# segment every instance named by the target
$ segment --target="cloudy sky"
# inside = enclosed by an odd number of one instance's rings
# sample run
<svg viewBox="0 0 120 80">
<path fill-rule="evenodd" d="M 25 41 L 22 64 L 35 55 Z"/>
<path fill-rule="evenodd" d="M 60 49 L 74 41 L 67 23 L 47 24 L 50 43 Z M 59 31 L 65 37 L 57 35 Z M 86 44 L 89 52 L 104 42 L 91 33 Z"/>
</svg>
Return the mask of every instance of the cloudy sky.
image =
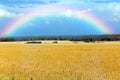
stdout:
<svg viewBox="0 0 120 80">
<path fill-rule="evenodd" d="M 113 28 L 113 30 L 115 34 L 119 34 L 120 32 L 120 0 L 0 0 L 0 35 L 4 31 L 7 26 L 17 18 L 34 9 L 41 6 L 46 6 L 50 7 L 47 5 L 60 5 L 76 7 L 80 9 L 80 10 L 89 11 L 89 12 L 94 14 L 95 15 L 107 24 L 109 25 L 112 30 Z M 89 24 L 84 22 L 85 21 L 78 20 L 74 18 L 70 18 L 62 16 L 58 16 L 56 19 L 52 14 L 52 17 L 49 16 L 41 18 L 37 18 L 32 21 L 28 22 L 24 25 L 19 26 L 21 27 L 12 33 L 6 34 L 9 36 L 25 36 L 42 35 L 83 35 L 96 34 L 104 34 L 98 30 L 93 29 L 92 27 L 93 26 Z M 70 13 L 70 11 L 68 11 L 68 16 Z M 83 22 L 81 25 L 80 22 Z M 27 27 L 22 27 L 24 26 L 26 26 Z"/>
</svg>

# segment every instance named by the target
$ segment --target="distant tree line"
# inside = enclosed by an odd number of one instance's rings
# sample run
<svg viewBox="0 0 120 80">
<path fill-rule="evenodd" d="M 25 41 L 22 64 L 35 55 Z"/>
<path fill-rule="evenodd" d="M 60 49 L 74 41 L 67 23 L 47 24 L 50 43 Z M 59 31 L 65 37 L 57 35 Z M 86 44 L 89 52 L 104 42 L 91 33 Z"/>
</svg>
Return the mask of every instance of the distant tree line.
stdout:
<svg viewBox="0 0 120 80">
<path fill-rule="evenodd" d="M 3 42 L 15 41 L 17 40 L 14 38 L 0 38 L 0 41 Z"/>
<path fill-rule="evenodd" d="M 77 41 L 83 41 L 87 42 L 102 41 L 120 41 L 120 35 L 118 34 L 114 34 L 112 35 L 94 35 L 80 36 L 28 36 L 18 37 L 14 37 L 0 38 L 0 41 L 7 41 L 5 42 L 10 41 L 27 41 L 42 40 L 62 40 Z"/>
</svg>

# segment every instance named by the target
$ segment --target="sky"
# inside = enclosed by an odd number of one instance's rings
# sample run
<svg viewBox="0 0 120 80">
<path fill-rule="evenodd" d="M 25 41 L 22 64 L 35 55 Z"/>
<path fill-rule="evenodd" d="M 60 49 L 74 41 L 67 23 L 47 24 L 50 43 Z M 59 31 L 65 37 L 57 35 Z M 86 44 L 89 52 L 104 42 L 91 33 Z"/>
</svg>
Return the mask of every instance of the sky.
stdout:
<svg viewBox="0 0 120 80">
<path fill-rule="evenodd" d="M 73 13 L 71 9 L 73 7 L 78 9 L 86 13 L 90 13 L 94 15 L 99 19 L 109 26 L 110 30 L 111 28 L 113 32 L 109 33 L 112 34 L 120 34 L 120 0 L 0 0 L 0 34 L 3 36 L 30 36 L 49 35 L 90 35 L 106 34 L 99 29 L 95 28 L 95 24 L 93 27 L 93 24 L 89 23 L 89 21 L 84 21 L 86 20 L 79 19 L 71 15 Z M 62 15 L 59 13 L 60 12 L 51 14 L 48 11 L 47 15 L 40 16 L 35 16 L 35 18 L 33 14 L 33 18 L 29 20 L 25 21 L 22 21 L 25 23 L 23 24 L 19 22 L 20 26 L 16 25 L 13 26 L 20 27 L 13 30 L 8 30 L 9 32 L 8 34 L 6 30 L 5 30 L 11 23 L 15 24 L 14 22 L 20 18 L 25 16 L 26 15 L 30 15 L 29 11 L 30 12 L 34 11 L 38 10 L 38 11 L 37 15 L 40 14 L 41 14 L 42 9 L 42 6 L 45 6 L 44 11 L 49 9 L 49 6 L 55 7 L 58 6 L 58 5 L 62 7 L 67 6 L 71 7 L 67 9 L 66 10 L 64 15 Z M 60 9 L 58 8 L 57 8 L 55 9 Z"/>
</svg>

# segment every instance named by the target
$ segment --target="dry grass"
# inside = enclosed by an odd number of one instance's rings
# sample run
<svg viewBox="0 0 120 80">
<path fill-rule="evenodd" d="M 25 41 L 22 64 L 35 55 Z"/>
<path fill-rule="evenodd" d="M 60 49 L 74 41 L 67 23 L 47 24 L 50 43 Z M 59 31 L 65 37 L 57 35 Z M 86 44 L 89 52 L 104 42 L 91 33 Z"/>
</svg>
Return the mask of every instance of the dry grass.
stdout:
<svg viewBox="0 0 120 80">
<path fill-rule="evenodd" d="M 85 43 L 79 42 L 81 43 L 75 43 L 67 41 L 62 41 L 57 44 L 52 44 L 52 42 L 50 41 L 43 41 L 43 43 L 41 44 L 24 44 L 24 42 L 6 43 L 0 43 L 0 80 L 120 80 L 120 42 L 114 42 L 96 43 Z"/>
</svg>

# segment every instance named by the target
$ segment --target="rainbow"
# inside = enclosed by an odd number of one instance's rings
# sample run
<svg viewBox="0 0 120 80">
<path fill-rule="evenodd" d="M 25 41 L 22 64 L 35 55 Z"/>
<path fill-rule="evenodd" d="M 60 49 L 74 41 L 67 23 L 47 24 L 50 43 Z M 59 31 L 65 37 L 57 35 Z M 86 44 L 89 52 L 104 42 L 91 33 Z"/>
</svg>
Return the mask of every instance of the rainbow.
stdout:
<svg viewBox="0 0 120 80">
<path fill-rule="evenodd" d="M 83 19 L 87 22 L 93 25 L 93 27 L 101 31 L 106 34 L 108 34 L 113 33 L 112 29 L 105 23 L 100 19 L 98 18 L 94 15 L 90 13 L 90 11 L 78 9 L 79 8 L 74 8 L 69 6 L 65 6 L 53 5 L 49 5 L 45 6 L 38 6 L 37 8 L 33 8 L 33 9 L 27 12 L 22 15 L 19 16 L 7 25 L 4 29 L 0 35 L 2 37 L 7 36 L 18 30 L 19 30 L 20 27 L 23 27 L 21 26 L 27 23 L 31 20 L 34 19 L 34 18 L 39 16 L 39 17 L 50 15 L 57 15 L 55 14 L 63 15 L 69 17 L 74 17 L 79 19 Z"/>
</svg>

